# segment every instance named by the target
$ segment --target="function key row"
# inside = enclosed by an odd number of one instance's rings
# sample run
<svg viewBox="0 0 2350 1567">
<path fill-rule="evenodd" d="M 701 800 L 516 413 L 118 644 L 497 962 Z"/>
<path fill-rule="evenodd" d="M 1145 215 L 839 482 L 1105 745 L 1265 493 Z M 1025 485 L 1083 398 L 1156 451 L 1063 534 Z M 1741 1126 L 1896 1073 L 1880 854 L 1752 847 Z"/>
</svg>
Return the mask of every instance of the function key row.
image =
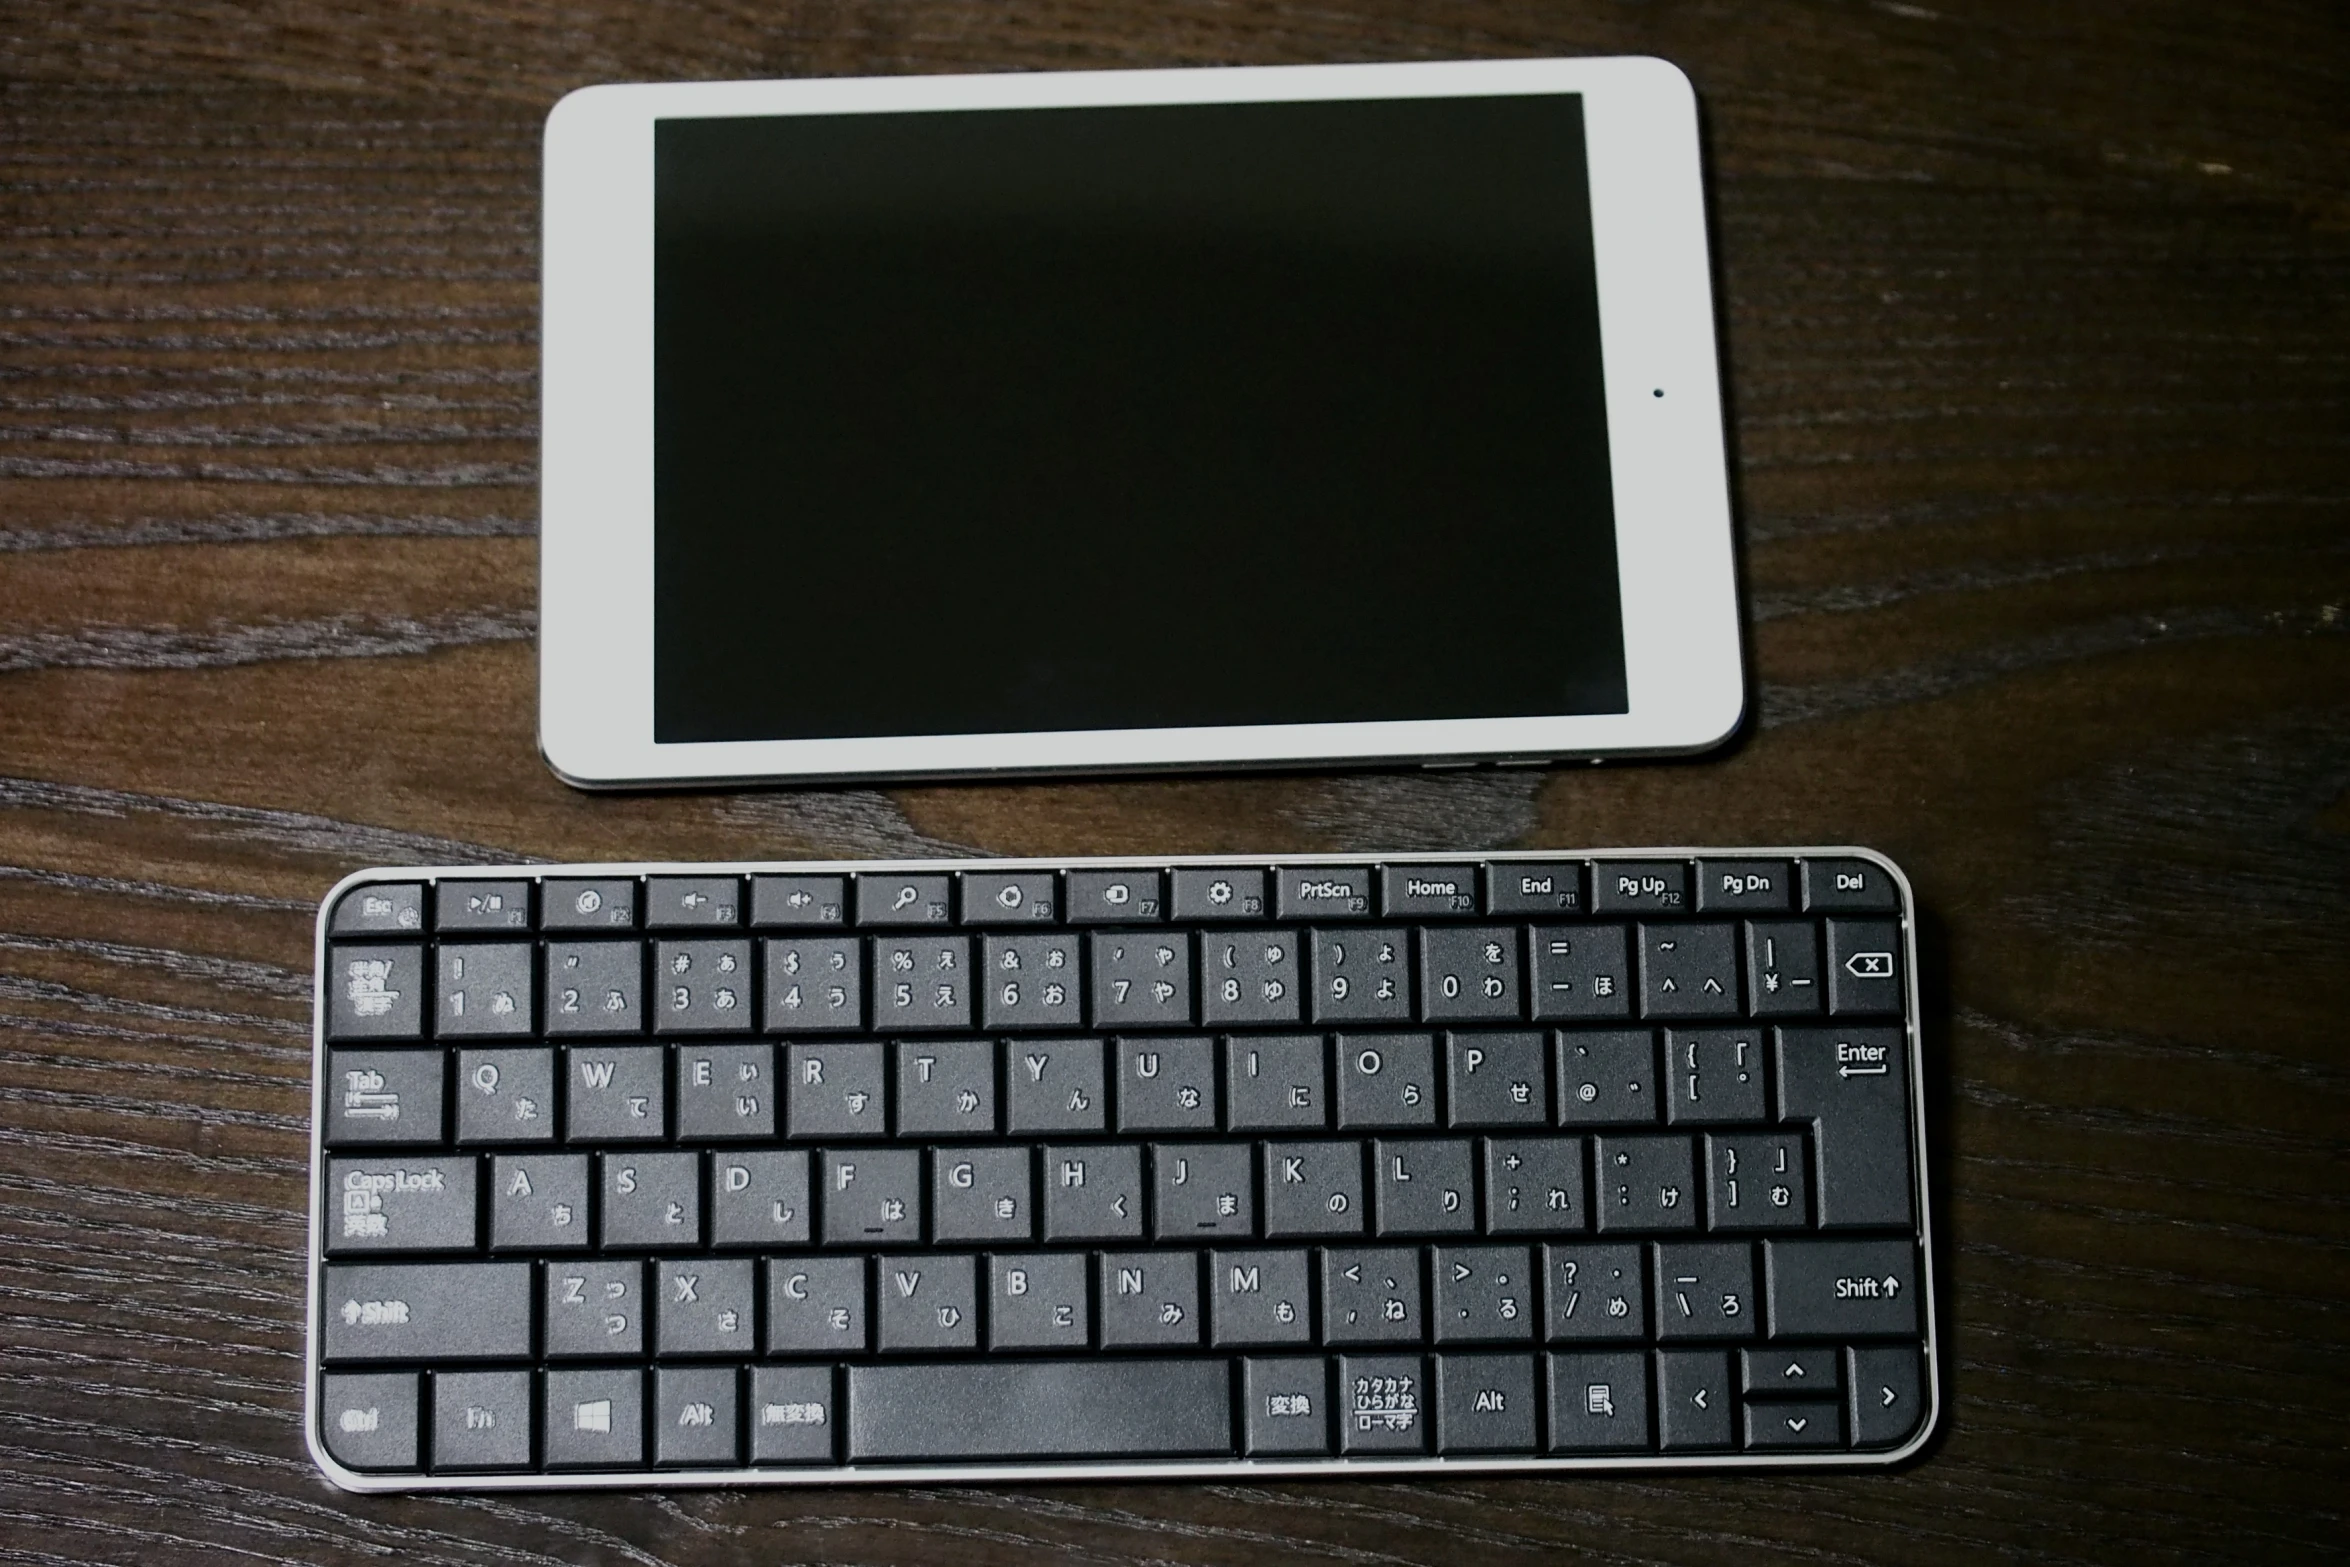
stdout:
<svg viewBox="0 0 2350 1567">
<path fill-rule="evenodd" d="M 409 935 L 431 928 L 448 933 L 812 927 L 1097 925 L 1401 918 L 1470 918 L 1482 915 L 1637 914 L 1818 912 L 1898 913 L 1898 892 L 1882 866 L 1858 859 L 1680 861 L 1499 861 L 1487 863 L 1134 868 L 776 875 L 625 878 L 468 879 L 365 884 L 344 895 L 329 924 L 335 935 Z"/>
</svg>

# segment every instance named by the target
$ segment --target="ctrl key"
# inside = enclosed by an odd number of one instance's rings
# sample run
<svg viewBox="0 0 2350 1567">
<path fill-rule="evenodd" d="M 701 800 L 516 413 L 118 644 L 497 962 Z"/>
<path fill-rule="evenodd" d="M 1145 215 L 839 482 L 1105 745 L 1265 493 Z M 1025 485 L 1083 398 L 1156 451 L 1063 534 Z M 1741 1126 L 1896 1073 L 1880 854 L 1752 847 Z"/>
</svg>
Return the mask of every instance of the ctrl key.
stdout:
<svg viewBox="0 0 2350 1567">
<path fill-rule="evenodd" d="M 358 1471 L 412 1470 L 419 1466 L 419 1378 L 415 1372 L 325 1375 L 318 1407 L 318 1430 L 325 1452 L 344 1467 Z"/>
</svg>

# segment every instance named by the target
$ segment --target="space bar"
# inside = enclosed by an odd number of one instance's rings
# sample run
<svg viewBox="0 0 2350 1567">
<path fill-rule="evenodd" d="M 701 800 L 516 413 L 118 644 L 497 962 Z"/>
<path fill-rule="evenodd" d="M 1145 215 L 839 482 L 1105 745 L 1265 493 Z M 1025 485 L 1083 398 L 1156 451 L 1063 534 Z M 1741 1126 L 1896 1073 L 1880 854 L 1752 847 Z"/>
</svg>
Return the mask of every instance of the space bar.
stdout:
<svg viewBox="0 0 2350 1567">
<path fill-rule="evenodd" d="M 1104 1360 L 853 1366 L 848 1372 L 848 1437 L 850 1461 L 1209 1456 L 1232 1453 L 1229 1362 L 1222 1360 Z"/>
</svg>

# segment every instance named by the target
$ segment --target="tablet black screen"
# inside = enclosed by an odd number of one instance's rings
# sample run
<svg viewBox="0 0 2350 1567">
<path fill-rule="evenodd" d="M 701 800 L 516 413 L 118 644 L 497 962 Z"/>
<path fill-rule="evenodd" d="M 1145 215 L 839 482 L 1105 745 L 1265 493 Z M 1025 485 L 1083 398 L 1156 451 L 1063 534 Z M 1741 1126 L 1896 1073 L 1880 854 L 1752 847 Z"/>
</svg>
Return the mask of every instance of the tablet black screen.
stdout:
<svg viewBox="0 0 2350 1567">
<path fill-rule="evenodd" d="M 668 742 L 1623 712 L 1627 697 L 1580 99 L 1539 96 L 661 120 L 655 130 L 655 733 Z"/>
</svg>

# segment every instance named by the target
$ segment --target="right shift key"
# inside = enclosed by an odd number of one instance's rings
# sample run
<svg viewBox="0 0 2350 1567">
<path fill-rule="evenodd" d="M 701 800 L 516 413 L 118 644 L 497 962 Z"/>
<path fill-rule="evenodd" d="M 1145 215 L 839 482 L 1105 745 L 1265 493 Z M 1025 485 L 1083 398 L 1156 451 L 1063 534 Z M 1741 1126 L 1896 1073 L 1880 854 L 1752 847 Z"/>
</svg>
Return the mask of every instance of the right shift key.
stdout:
<svg viewBox="0 0 2350 1567">
<path fill-rule="evenodd" d="M 1820 1228 L 1909 1227 L 1912 1221 L 1911 1122 L 1904 1033 L 1895 1026 L 1847 1028 L 1782 1028 L 1776 1031 L 1777 1079 L 1781 1120 L 1812 1122 L 1816 1163 L 1815 1206 Z"/>
<path fill-rule="evenodd" d="M 1775 1339 L 1914 1337 L 1919 1330 L 1918 1283 L 1915 1246 L 1905 1240 L 1842 1241 L 1822 1239 L 1764 1241 L 1764 1274 L 1770 1338 Z"/>
</svg>

